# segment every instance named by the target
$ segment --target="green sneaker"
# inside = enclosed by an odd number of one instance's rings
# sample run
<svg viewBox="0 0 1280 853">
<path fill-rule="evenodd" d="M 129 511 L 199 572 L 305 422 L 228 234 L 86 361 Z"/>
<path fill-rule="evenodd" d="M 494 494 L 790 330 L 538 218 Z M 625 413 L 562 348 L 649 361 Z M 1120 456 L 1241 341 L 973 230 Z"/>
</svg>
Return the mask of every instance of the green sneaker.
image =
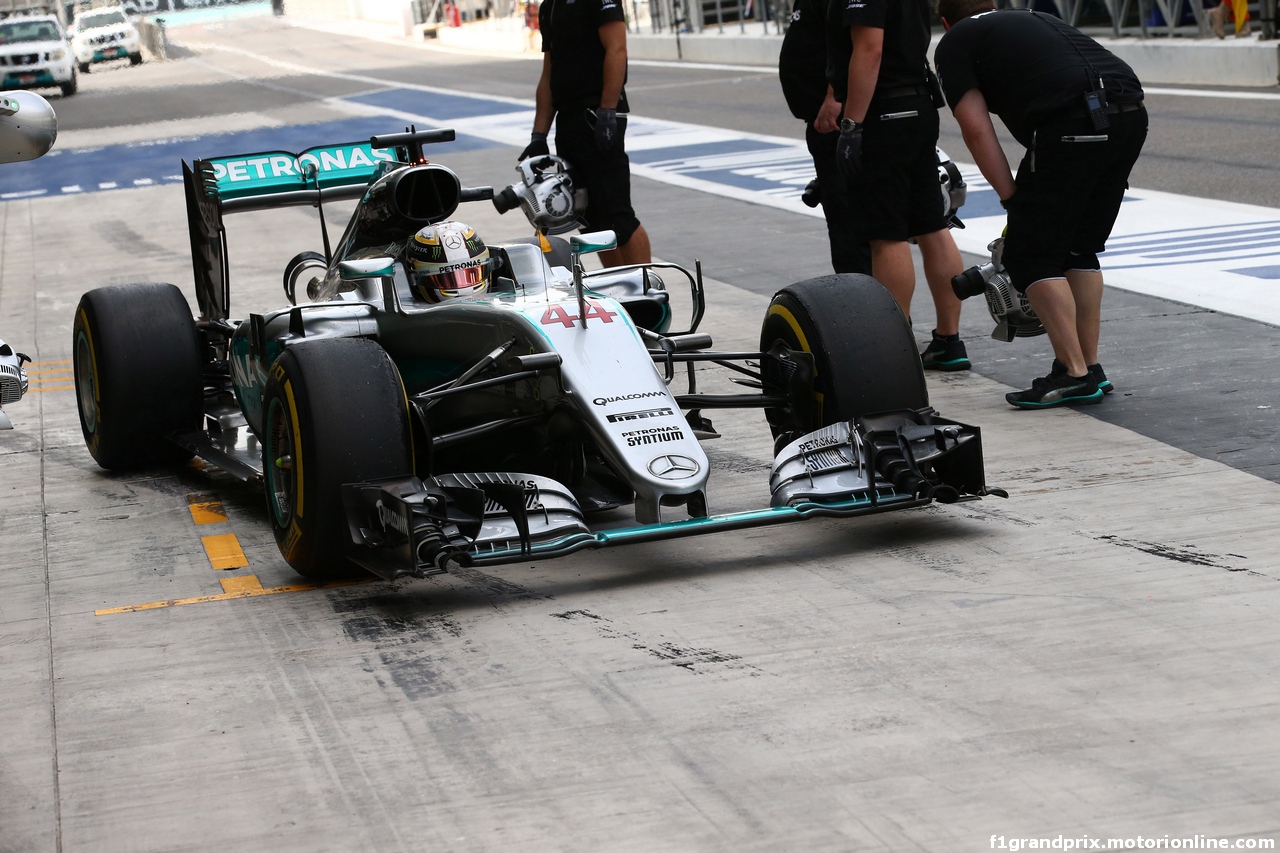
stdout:
<svg viewBox="0 0 1280 853">
<path fill-rule="evenodd" d="M 1088 366 L 1090 374 L 1104 394 L 1110 394 L 1114 389 L 1113 384 L 1108 380 L 1104 371 L 1099 362 Z M 1055 376 L 1062 375 L 1066 375 L 1068 369 L 1056 358 L 1052 362 L 1051 375 Z"/>
<path fill-rule="evenodd" d="M 1073 378 L 1065 373 L 1035 379 L 1031 389 L 1019 392 L 1011 392 L 1005 395 L 1007 402 L 1016 407 L 1026 409 L 1040 409 L 1075 404 L 1095 403 L 1101 400 L 1104 394 L 1091 374 L 1080 378 Z"/>
<path fill-rule="evenodd" d="M 972 367 L 963 342 L 957 335 L 952 339 L 943 338 L 934 331 L 931 341 L 921 353 L 921 362 L 925 370 L 952 371 L 968 370 Z"/>
</svg>

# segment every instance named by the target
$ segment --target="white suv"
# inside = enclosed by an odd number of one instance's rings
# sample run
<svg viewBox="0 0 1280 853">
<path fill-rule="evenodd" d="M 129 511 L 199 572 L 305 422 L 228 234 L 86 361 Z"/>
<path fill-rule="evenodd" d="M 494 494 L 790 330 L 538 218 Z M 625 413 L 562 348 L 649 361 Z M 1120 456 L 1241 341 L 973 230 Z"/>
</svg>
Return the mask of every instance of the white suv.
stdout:
<svg viewBox="0 0 1280 853">
<path fill-rule="evenodd" d="M 122 7 L 104 7 L 86 11 L 77 15 L 70 29 L 72 50 L 81 73 L 89 73 L 93 63 L 128 57 L 133 66 L 143 62 L 140 33 L 129 20 Z"/>
<path fill-rule="evenodd" d="M 29 89 L 58 86 L 64 96 L 73 95 L 77 89 L 76 69 L 61 25 L 56 17 L 49 15 L 11 17 L 0 21 L 0 89 Z"/>
</svg>

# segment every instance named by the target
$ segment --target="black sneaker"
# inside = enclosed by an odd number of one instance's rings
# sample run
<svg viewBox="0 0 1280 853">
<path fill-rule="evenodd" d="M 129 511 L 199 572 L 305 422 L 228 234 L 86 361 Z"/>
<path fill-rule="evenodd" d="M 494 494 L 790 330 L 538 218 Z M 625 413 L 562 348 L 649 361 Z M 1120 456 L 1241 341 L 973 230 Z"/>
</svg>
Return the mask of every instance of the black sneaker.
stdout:
<svg viewBox="0 0 1280 853">
<path fill-rule="evenodd" d="M 951 371 L 967 370 L 971 368 L 971 363 L 967 356 L 965 345 L 958 335 L 948 339 L 940 336 L 934 331 L 931 341 L 921 354 L 921 361 L 924 369 L 928 370 Z"/>
<path fill-rule="evenodd" d="M 1113 384 L 1108 380 L 1104 371 L 1100 363 L 1087 366 L 1090 374 L 1104 394 L 1110 394 L 1114 389 Z M 1051 375 L 1055 376 L 1066 375 L 1068 369 L 1056 358 L 1052 362 Z"/>
<path fill-rule="evenodd" d="M 1056 375 L 1052 373 L 1048 376 L 1034 380 L 1031 390 L 1006 393 L 1006 400 L 1015 407 L 1027 409 L 1039 409 L 1071 404 L 1095 403 L 1101 400 L 1104 394 L 1091 374 L 1081 378 L 1072 378 L 1065 373 Z"/>
</svg>

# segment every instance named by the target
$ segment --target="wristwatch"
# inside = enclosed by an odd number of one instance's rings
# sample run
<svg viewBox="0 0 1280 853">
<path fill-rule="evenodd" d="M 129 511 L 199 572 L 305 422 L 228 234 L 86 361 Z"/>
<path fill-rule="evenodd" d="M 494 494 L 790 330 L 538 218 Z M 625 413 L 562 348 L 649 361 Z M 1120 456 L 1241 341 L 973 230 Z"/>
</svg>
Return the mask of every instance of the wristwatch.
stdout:
<svg viewBox="0 0 1280 853">
<path fill-rule="evenodd" d="M 839 129 L 841 133 L 852 133 L 856 131 L 861 130 L 863 125 L 847 117 L 842 117 L 839 124 Z"/>
</svg>

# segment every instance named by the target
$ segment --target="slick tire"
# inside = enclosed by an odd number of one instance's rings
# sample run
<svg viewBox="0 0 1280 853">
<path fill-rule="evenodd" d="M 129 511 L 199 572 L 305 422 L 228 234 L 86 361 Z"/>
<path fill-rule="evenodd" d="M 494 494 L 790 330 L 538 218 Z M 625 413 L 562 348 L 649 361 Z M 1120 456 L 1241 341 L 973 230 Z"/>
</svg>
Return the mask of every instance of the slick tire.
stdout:
<svg viewBox="0 0 1280 853">
<path fill-rule="evenodd" d="M 351 538 L 342 502 L 342 484 L 412 475 L 412 438 L 406 395 L 398 370 L 386 352 L 374 341 L 358 338 L 341 338 L 302 343 L 286 349 L 271 367 L 264 395 L 263 467 L 268 513 L 279 550 L 291 567 L 305 577 L 323 582 L 362 575 L 362 570 L 347 558 Z"/>
<path fill-rule="evenodd" d="M 84 440 L 95 461 L 104 469 L 119 470 L 188 459 L 192 454 L 166 439 L 171 434 L 199 429 L 203 413 L 202 359 L 200 341 L 188 303 L 178 287 L 160 282 L 111 286 L 91 291 L 82 296 L 73 324 L 73 360 L 78 409 Z"/>
<path fill-rule="evenodd" d="M 836 274 L 800 281 L 777 292 L 767 310 L 761 333 L 761 352 L 766 352 L 777 343 L 813 354 L 815 371 L 812 407 L 803 413 L 765 410 L 775 437 L 781 444 L 820 427 L 872 413 L 927 407 L 928 397 L 923 370 L 911 329 L 891 294 L 871 276 L 856 274 Z"/>
</svg>

